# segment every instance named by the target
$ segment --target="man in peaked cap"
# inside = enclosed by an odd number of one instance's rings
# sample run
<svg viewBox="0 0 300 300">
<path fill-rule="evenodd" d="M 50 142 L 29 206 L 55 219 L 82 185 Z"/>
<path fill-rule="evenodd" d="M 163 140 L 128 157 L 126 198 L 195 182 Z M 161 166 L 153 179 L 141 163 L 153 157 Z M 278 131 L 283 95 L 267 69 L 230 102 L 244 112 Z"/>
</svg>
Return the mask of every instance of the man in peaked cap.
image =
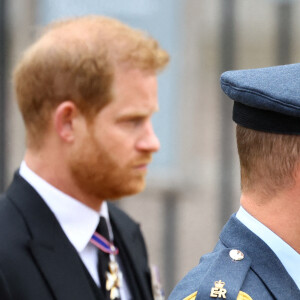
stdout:
<svg viewBox="0 0 300 300">
<path fill-rule="evenodd" d="M 215 298 L 238 299 L 283 299 L 300 299 L 300 188 L 300 64 L 294 64 L 267 68 L 224 72 L 221 77 L 221 85 L 224 92 L 234 101 L 233 114 L 233 119 L 237 124 L 236 130 L 237 144 L 241 169 L 241 206 L 238 212 L 231 217 L 221 232 L 219 241 L 213 252 L 202 257 L 199 265 L 189 272 L 186 276 L 175 288 L 168 300 L 181 299 L 211 299 Z"/>
</svg>

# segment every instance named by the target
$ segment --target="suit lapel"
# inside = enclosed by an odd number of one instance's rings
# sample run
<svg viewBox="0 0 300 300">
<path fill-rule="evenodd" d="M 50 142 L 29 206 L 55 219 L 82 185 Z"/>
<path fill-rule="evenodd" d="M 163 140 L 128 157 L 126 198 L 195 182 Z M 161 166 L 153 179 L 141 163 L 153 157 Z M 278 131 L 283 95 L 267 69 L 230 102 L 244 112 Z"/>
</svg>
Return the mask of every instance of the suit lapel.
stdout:
<svg viewBox="0 0 300 300">
<path fill-rule="evenodd" d="M 131 291 L 133 299 L 153 299 L 151 287 L 150 272 L 147 263 L 147 255 L 145 246 L 142 241 L 142 237 L 139 230 L 139 226 L 131 221 L 128 220 L 129 217 L 109 203 L 109 210 L 110 218 L 116 243 L 121 248 L 122 254 L 120 253 L 121 258 L 127 274 L 130 281 Z"/>
<path fill-rule="evenodd" d="M 300 292 L 294 281 L 287 272 L 278 258 L 270 248 L 258 237 L 253 233 L 236 218 L 232 217 L 224 228 L 221 234 L 220 239 L 227 247 L 232 248 L 240 247 L 242 249 L 251 257 L 252 262 L 251 267 L 254 271 L 261 279 L 276 299 L 300 299 Z M 270 275 L 274 273 L 274 276 Z"/>
<path fill-rule="evenodd" d="M 60 300 L 70 299 L 75 300 L 96 300 L 90 287 L 89 282 L 85 274 L 83 265 L 77 252 L 64 233 L 55 217 L 48 207 L 32 187 L 20 176 L 17 173 L 13 182 L 8 190 L 7 194 L 10 199 L 17 207 L 23 216 L 32 239 L 29 241 L 28 246 L 37 265 L 43 275 L 53 294 L 55 299 Z"/>
</svg>

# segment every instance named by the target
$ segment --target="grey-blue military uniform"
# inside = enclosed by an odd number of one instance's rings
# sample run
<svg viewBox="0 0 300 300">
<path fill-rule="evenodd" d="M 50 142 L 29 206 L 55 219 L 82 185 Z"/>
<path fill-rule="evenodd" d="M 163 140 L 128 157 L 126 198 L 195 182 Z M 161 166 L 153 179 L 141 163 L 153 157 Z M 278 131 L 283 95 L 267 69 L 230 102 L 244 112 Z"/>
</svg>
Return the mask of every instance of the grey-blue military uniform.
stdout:
<svg viewBox="0 0 300 300">
<path fill-rule="evenodd" d="M 226 299 L 234 300 L 239 299 L 267 300 L 280 299 L 278 300 L 300 299 L 300 291 L 279 260 L 272 250 L 259 238 L 245 226 L 233 215 L 221 232 L 220 239 L 213 252 L 202 257 L 199 265 L 190 271 L 179 283 L 168 298 L 170 300 L 176 300 L 189 299 L 202 300 L 223 299 L 215 292 L 216 297 L 211 297 L 211 291 L 215 286 L 215 282 L 222 281 L 224 285 Z"/>
<path fill-rule="evenodd" d="M 212 253 L 206 255 L 201 258 L 199 265 L 189 272 L 178 284 L 170 295 L 169 300 L 202 300 L 215 298 L 219 299 L 260 300 L 278 299 L 279 300 L 300 299 L 300 290 L 279 259 L 267 244 L 243 224 L 233 215 L 223 229 L 218 243 Z M 224 92 L 234 101 L 233 112 L 233 120 L 241 126 L 255 130 L 283 134 L 300 135 L 300 63 L 266 68 L 246 70 L 229 71 L 222 74 L 221 79 L 221 86 Z"/>
</svg>

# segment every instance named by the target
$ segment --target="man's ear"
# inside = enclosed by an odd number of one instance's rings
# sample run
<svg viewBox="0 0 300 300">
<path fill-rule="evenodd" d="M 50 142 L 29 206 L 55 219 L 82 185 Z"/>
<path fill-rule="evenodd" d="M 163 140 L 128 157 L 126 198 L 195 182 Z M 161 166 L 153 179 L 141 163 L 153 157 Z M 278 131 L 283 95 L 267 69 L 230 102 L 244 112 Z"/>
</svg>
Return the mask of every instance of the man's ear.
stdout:
<svg viewBox="0 0 300 300">
<path fill-rule="evenodd" d="M 80 113 L 76 105 L 71 101 L 65 101 L 60 104 L 56 109 L 54 113 L 54 123 L 55 129 L 60 138 L 66 142 L 73 142 L 74 138 L 74 122 L 76 118 Z"/>
</svg>

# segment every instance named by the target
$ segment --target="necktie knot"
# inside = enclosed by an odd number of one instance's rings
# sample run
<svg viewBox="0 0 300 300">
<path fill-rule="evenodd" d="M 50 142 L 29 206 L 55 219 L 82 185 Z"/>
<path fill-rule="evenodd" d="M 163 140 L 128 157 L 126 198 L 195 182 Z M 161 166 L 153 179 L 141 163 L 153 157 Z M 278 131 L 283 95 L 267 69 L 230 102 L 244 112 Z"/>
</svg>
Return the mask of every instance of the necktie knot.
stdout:
<svg viewBox="0 0 300 300">
<path fill-rule="evenodd" d="M 109 235 L 108 227 L 107 224 L 106 219 L 102 216 L 101 215 L 99 223 L 96 229 L 96 232 L 103 236 L 105 239 L 109 241 L 110 240 Z"/>
</svg>

